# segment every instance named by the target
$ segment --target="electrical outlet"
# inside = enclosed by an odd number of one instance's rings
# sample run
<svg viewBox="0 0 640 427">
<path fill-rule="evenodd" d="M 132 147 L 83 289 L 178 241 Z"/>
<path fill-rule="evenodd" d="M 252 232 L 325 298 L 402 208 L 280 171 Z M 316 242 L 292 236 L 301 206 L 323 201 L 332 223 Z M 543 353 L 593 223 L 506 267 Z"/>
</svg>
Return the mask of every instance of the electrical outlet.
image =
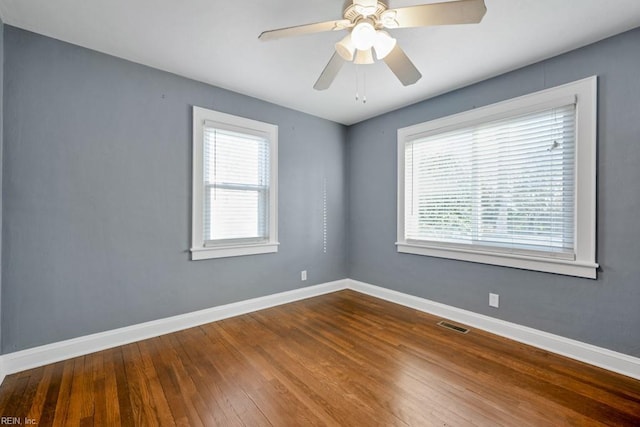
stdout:
<svg viewBox="0 0 640 427">
<path fill-rule="evenodd" d="M 301 279 L 302 281 L 306 281 L 307 279 L 307 272 L 308 271 L 305 270 L 301 271 Z"/>
<path fill-rule="evenodd" d="M 489 305 L 492 307 L 498 308 L 499 306 L 499 294 L 490 293 L 489 296 Z"/>
</svg>

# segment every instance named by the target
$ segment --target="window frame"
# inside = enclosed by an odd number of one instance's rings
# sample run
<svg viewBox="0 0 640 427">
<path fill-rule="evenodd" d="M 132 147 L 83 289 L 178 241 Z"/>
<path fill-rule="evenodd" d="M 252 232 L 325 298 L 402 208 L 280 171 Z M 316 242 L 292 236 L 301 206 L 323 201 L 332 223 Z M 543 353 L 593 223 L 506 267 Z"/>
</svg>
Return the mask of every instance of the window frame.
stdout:
<svg viewBox="0 0 640 427">
<path fill-rule="evenodd" d="M 398 161 L 397 190 L 397 252 L 466 261 L 596 279 L 597 275 L 596 250 L 596 172 L 597 112 L 597 75 L 584 79 L 501 102 L 402 128 L 397 131 L 398 144 L 397 149 Z M 423 137 L 528 113 L 546 107 L 551 108 L 560 101 L 573 97 L 576 103 L 575 180 L 574 230 L 575 242 L 575 259 L 566 259 L 528 254 L 497 252 L 480 245 L 471 245 L 463 247 L 442 242 L 406 240 L 405 233 L 405 147 L 407 142 Z"/>
<path fill-rule="evenodd" d="M 193 106 L 193 153 L 192 176 L 192 242 L 190 251 L 192 260 L 198 260 L 270 253 L 278 252 L 278 223 L 277 210 L 278 193 L 277 170 L 278 148 L 278 126 L 263 122 L 200 107 Z M 203 163 L 204 159 L 204 131 L 205 123 L 209 126 L 213 125 L 220 128 L 250 135 L 264 136 L 269 142 L 269 160 L 268 235 L 267 239 L 259 241 L 250 241 L 229 239 L 221 240 L 218 244 L 213 241 L 204 241 L 204 192 L 205 188 Z"/>
</svg>

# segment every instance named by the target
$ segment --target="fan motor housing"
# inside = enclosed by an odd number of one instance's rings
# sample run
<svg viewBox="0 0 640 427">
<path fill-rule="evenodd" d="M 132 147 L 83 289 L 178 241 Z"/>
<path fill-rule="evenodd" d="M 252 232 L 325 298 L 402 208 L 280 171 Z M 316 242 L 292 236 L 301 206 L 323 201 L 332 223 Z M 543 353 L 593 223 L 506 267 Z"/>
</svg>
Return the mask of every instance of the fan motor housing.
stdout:
<svg viewBox="0 0 640 427">
<path fill-rule="evenodd" d="M 366 18 L 357 11 L 357 5 L 350 1 L 348 1 L 344 10 L 343 17 L 349 20 L 355 25 L 359 20 Z M 378 1 L 377 4 L 375 13 L 369 17 L 377 23 L 381 15 L 388 7 L 384 2 Z"/>
</svg>

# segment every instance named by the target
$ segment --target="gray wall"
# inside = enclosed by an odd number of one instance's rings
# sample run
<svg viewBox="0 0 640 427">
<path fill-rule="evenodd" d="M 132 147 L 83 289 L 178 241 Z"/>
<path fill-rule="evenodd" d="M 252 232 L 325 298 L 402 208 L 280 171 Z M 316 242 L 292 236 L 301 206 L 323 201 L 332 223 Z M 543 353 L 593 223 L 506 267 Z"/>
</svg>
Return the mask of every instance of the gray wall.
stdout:
<svg viewBox="0 0 640 427">
<path fill-rule="evenodd" d="M 4 40 L 5 67 L 4 86 L 5 99 L 2 282 L 2 349 L 5 353 L 124 326 L 346 277 L 346 129 L 341 125 L 28 32 L 5 25 Z M 279 253 L 201 261 L 189 261 L 191 206 L 191 105 L 196 105 L 279 125 Z M 328 252 L 322 253 L 322 189 L 325 176 L 328 190 Z M 309 281 L 300 282 L 300 270 L 308 269 Z"/>
<path fill-rule="evenodd" d="M 640 357 L 640 227 L 637 220 L 640 210 L 640 28 L 627 33 L 469 87 L 358 124 L 349 128 L 350 258 L 350 278 L 367 282 Z M 407 254 L 398 254 L 394 245 L 396 238 L 396 129 L 587 77 L 595 74 L 599 75 L 598 168 L 598 261 L 602 268 L 597 280 L 581 279 L 557 275 Z M 500 309 L 488 308 L 488 292 L 500 293 Z"/>
</svg>

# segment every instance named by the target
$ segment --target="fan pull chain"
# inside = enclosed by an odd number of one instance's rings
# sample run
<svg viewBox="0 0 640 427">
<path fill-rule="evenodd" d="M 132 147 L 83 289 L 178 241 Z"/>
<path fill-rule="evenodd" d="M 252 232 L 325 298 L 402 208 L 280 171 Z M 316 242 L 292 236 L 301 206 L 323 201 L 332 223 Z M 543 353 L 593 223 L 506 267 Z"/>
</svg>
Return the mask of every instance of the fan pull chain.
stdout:
<svg viewBox="0 0 640 427">
<path fill-rule="evenodd" d="M 357 103 L 360 99 L 359 90 L 360 89 L 359 84 L 359 73 L 358 71 L 360 67 L 357 64 L 355 67 L 355 84 L 356 88 L 355 93 L 355 100 Z M 366 104 L 367 100 L 366 95 L 366 71 L 363 71 L 362 76 L 363 83 L 362 90 L 362 104 Z"/>
<path fill-rule="evenodd" d="M 355 100 L 356 102 L 359 100 L 358 87 L 358 68 L 359 68 L 356 64 L 355 69 Z"/>
<path fill-rule="evenodd" d="M 364 71 L 363 74 L 363 104 L 366 104 L 367 100 L 366 95 L 366 71 Z"/>
</svg>

